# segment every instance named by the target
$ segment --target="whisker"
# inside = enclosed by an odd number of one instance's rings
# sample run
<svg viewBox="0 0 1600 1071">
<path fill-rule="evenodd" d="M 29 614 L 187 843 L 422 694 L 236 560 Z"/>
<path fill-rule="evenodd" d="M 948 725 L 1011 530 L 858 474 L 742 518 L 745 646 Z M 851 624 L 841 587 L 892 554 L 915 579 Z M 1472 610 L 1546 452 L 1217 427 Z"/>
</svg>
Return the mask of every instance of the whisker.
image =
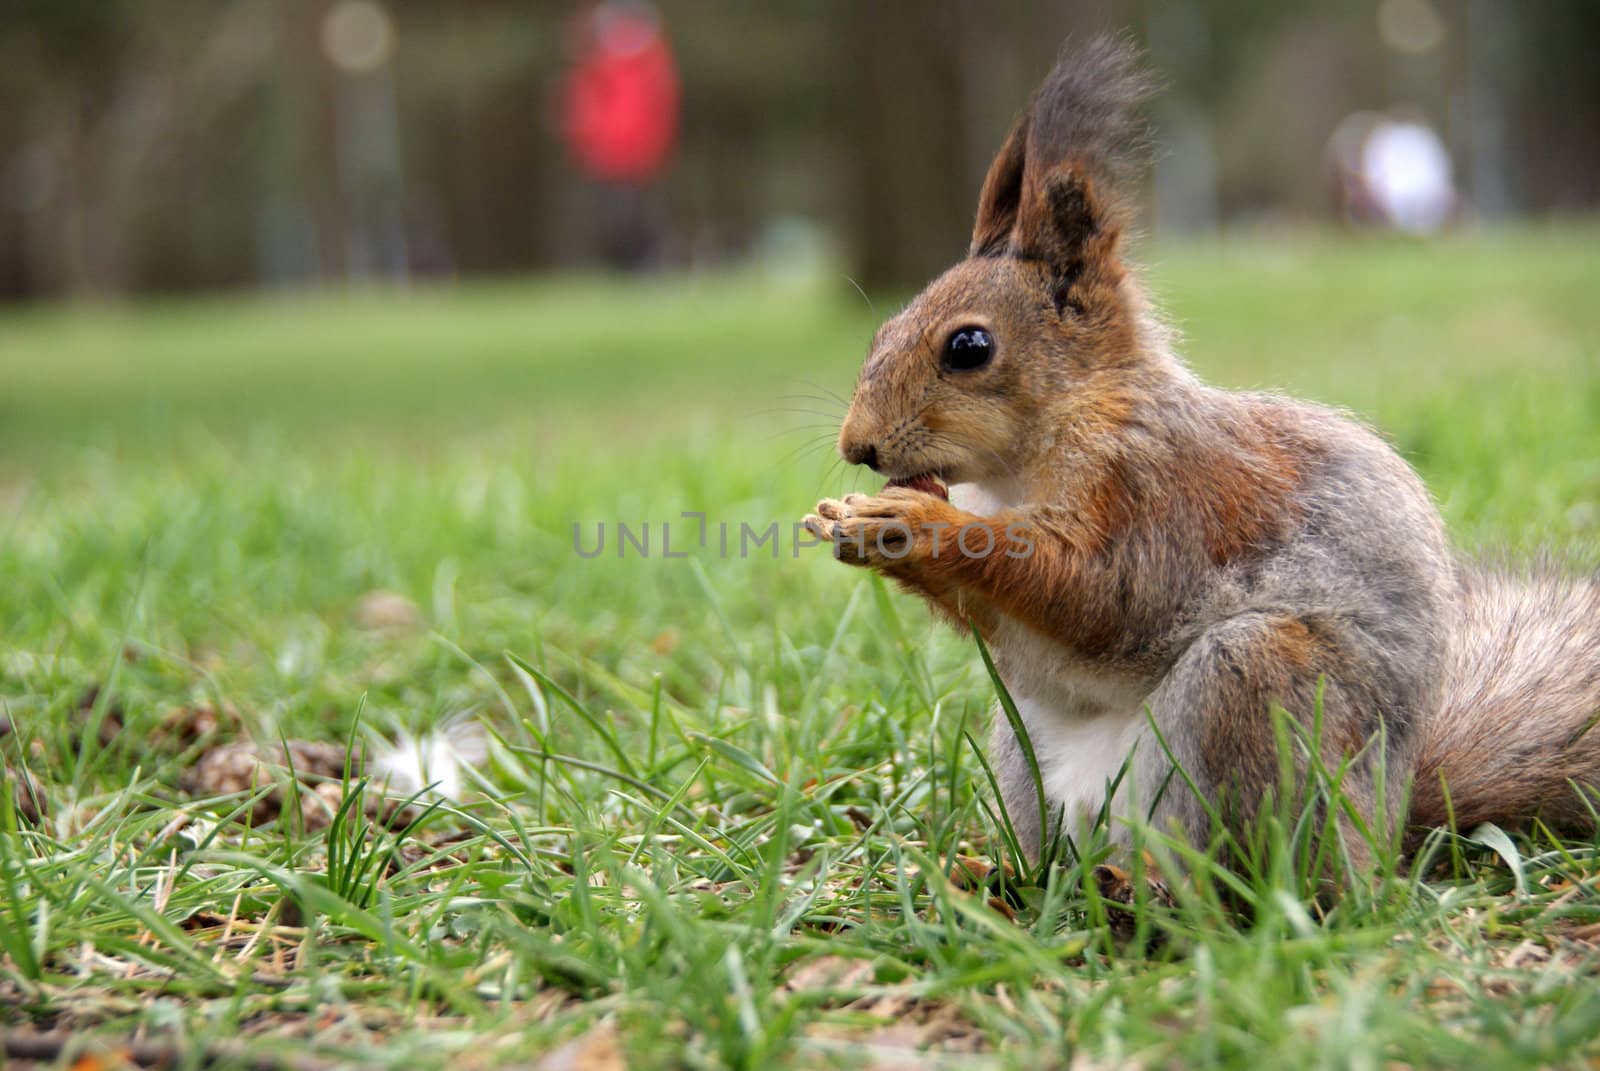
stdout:
<svg viewBox="0 0 1600 1071">
<path fill-rule="evenodd" d="M 836 437 L 836 433 L 830 428 L 813 428 L 809 429 L 803 428 L 797 428 L 777 432 L 767 437 L 768 442 L 780 435 L 810 431 L 807 442 L 832 442 Z"/>
<path fill-rule="evenodd" d="M 834 438 L 831 433 L 814 434 L 809 438 L 800 442 L 796 448 L 817 447 L 827 446 L 832 443 Z M 780 432 L 766 437 L 764 441 L 771 443 L 786 433 Z"/>
<path fill-rule="evenodd" d="M 822 439 L 818 439 L 809 442 L 803 443 L 788 453 L 777 462 L 778 466 L 782 467 L 797 462 L 812 452 L 825 449 L 828 441 Z"/>
<path fill-rule="evenodd" d="M 836 438 L 838 434 L 838 426 L 830 422 L 820 423 L 812 422 L 810 423 L 801 423 L 786 427 L 781 427 L 769 433 L 765 437 L 768 441 L 781 435 L 790 435 L 800 433 L 809 433 L 818 437 Z"/>
<path fill-rule="evenodd" d="M 819 499 L 826 496 L 825 492 L 830 481 L 833 477 L 834 472 L 844 463 L 842 458 L 836 455 L 831 462 L 825 469 L 813 493 L 813 499 Z"/>
<path fill-rule="evenodd" d="M 818 406 L 817 412 L 836 420 L 842 420 L 847 411 L 847 407 L 838 405 L 831 400 L 819 396 L 801 395 L 788 395 L 777 398 L 777 402 L 787 405 Z"/>
<path fill-rule="evenodd" d="M 841 405 L 847 408 L 850 404 L 849 399 L 845 398 L 826 386 L 815 381 L 807 380 L 798 381 L 803 385 L 814 388 L 820 391 L 825 395 L 830 397 Z"/>
<path fill-rule="evenodd" d="M 844 278 L 852 285 L 865 303 L 869 311 L 869 313 L 874 319 L 878 318 L 872 301 L 864 289 L 854 278 L 847 274 L 844 274 Z"/>
<path fill-rule="evenodd" d="M 785 413 L 818 416 L 833 420 L 837 420 L 840 415 L 831 411 L 827 411 L 796 407 L 772 407 L 754 411 L 754 415 L 767 415 L 779 413 Z"/>
<path fill-rule="evenodd" d="M 802 400 L 827 404 L 831 406 L 837 404 L 842 406 L 845 404 L 838 399 L 824 394 L 810 393 L 791 393 L 778 396 L 779 400 L 791 401 Z"/>
<path fill-rule="evenodd" d="M 799 392 L 780 395 L 779 398 L 792 399 L 803 399 L 847 406 L 848 400 L 821 385 L 807 381 L 801 385 L 816 388 L 816 392 Z"/>
</svg>

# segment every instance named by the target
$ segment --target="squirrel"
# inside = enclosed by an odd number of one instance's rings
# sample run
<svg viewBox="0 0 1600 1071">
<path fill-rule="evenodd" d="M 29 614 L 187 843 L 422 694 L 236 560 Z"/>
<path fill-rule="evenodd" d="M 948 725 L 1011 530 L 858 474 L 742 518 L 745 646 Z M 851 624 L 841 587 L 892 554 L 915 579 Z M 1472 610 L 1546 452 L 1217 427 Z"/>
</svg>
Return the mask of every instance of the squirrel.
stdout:
<svg viewBox="0 0 1600 1071">
<path fill-rule="evenodd" d="M 1227 392 L 1202 383 L 1182 361 L 1122 248 L 1133 217 L 1132 191 L 1148 140 L 1139 115 L 1149 84 L 1129 43 L 1106 37 L 1066 48 L 1006 138 L 982 185 L 969 252 L 876 332 L 837 440 L 841 455 L 891 478 L 881 493 L 822 500 L 803 523 L 845 563 L 875 569 L 928 601 L 941 617 L 981 635 L 1027 732 L 1047 806 L 1040 808 L 1033 767 L 1008 718 L 995 717 L 990 763 L 1023 847 L 1036 858 L 1056 827 L 1082 830 L 1107 803 L 1112 816 L 1138 815 L 1206 847 L 1217 815 L 1238 834 L 1283 782 L 1273 708 L 1315 735 L 1326 770 L 1341 768 L 1343 795 L 1369 829 L 1403 830 L 1411 852 L 1430 828 L 1494 823 L 1594 827 L 1582 786 L 1600 782 L 1600 683 L 1600 582 L 1541 569 L 1526 577 L 1457 559 L 1423 481 L 1383 438 L 1345 413 L 1273 394 Z M 1350 868 L 1370 867 L 1375 854 L 1343 814 L 1336 827 Z M 1303 779 L 1309 759 L 1301 748 L 1291 765 Z"/>
</svg>

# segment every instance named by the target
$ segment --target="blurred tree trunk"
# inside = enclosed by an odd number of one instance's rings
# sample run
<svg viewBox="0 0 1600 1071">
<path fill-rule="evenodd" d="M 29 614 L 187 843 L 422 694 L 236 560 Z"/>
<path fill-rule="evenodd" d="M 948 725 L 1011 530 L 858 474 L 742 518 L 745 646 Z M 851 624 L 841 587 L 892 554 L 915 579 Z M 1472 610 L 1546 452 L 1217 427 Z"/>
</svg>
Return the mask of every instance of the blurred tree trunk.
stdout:
<svg viewBox="0 0 1600 1071">
<path fill-rule="evenodd" d="M 99 173 L 98 157 L 89 128 L 90 120 L 79 91 L 68 93 L 69 102 L 63 110 L 61 127 L 60 194 L 61 288 L 68 297 L 89 297 L 109 290 L 95 272 L 94 229 L 92 225 Z"/>
<path fill-rule="evenodd" d="M 348 223 L 341 179 L 338 145 L 337 75 L 321 49 L 322 22 L 330 5 L 329 0 L 288 0 L 284 7 L 286 23 L 283 37 L 287 72 L 297 117 L 297 134 L 306 202 L 315 240 L 320 276 L 340 280 L 348 276 Z"/>
<path fill-rule="evenodd" d="M 834 105 L 839 127 L 848 133 L 846 186 L 850 201 L 849 236 L 859 283 L 869 288 L 914 289 L 965 254 L 977 197 L 988 163 L 1037 83 L 1049 69 L 1063 39 L 1123 28 L 1123 0 L 1077 0 L 1071 5 L 970 5 L 957 0 L 875 0 L 846 6 L 850 46 L 842 50 L 847 69 L 836 73 Z"/>
<path fill-rule="evenodd" d="M 449 139 L 440 138 L 438 153 L 443 165 L 440 169 L 450 194 L 446 207 L 458 269 L 467 274 L 505 274 L 558 259 L 561 251 L 548 248 L 543 220 L 549 209 L 544 194 L 546 173 L 560 162 L 541 137 L 539 107 L 542 97 L 537 79 L 513 79 L 479 93 L 461 113 Z"/>
<path fill-rule="evenodd" d="M 960 47 L 959 0 L 876 0 L 847 6 L 849 44 L 834 101 L 848 141 L 847 180 L 851 240 L 856 280 L 867 289 L 908 289 L 918 286 L 963 254 L 970 231 L 971 197 L 963 103 L 964 66 Z"/>
</svg>

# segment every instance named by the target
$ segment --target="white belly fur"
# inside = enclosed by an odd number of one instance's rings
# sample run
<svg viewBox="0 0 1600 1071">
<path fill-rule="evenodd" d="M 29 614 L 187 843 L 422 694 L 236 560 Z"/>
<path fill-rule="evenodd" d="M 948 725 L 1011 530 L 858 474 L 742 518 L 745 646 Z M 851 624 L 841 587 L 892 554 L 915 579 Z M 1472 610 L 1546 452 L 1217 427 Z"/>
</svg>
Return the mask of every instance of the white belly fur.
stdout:
<svg viewBox="0 0 1600 1071">
<path fill-rule="evenodd" d="M 1058 645 L 1016 621 L 1007 619 L 996 632 L 992 645 L 998 669 L 1017 706 L 1039 763 L 1045 793 L 1052 808 L 1064 805 L 1067 828 L 1075 833 L 1101 811 L 1107 786 L 1116 779 L 1144 730 L 1144 689 L 1135 682 L 1107 676 L 1103 668 L 1081 663 Z M 1126 815 L 1133 779 L 1125 775 L 1112 803 L 1111 814 Z"/>
<path fill-rule="evenodd" d="M 1107 674 L 1105 668 L 1074 657 L 1060 645 L 1017 620 L 1005 618 L 990 642 L 1000 675 L 1017 706 L 1038 759 L 1045 793 L 1052 808 L 1064 805 L 1067 828 L 1075 833 L 1100 812 L 1108 784 L 1116 778 L 1146 726 L 1143 711 L 1147 688 L 1139 681 Z M 1008 488 L 988 488 L 970 484 L 951 486 L 951 502 L 971 512 L 987 516 L 1016 503 Z M 1131 791 L 1131 777 L 1124 777 L 1112 806 L 1113 815 L 1125 815 Z"/>
</svg>

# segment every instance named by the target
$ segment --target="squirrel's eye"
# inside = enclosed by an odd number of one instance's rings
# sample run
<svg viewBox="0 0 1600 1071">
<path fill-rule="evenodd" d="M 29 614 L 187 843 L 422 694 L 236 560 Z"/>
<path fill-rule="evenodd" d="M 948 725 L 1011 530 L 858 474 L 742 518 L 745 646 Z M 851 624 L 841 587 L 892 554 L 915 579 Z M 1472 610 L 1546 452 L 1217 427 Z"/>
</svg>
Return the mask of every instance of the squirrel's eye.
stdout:
<svg viewBox="0 0 1600 1071">
<path fill-rule="evenodd" d="M 941 359 L 941 366 L 948 371 L 967 371 L 981 368 L 991 360 L 995 349 L 992 336 L 986 329 L 979 327 L 966 327 L 954 331 L 947 340 Z"/>
</svg>

